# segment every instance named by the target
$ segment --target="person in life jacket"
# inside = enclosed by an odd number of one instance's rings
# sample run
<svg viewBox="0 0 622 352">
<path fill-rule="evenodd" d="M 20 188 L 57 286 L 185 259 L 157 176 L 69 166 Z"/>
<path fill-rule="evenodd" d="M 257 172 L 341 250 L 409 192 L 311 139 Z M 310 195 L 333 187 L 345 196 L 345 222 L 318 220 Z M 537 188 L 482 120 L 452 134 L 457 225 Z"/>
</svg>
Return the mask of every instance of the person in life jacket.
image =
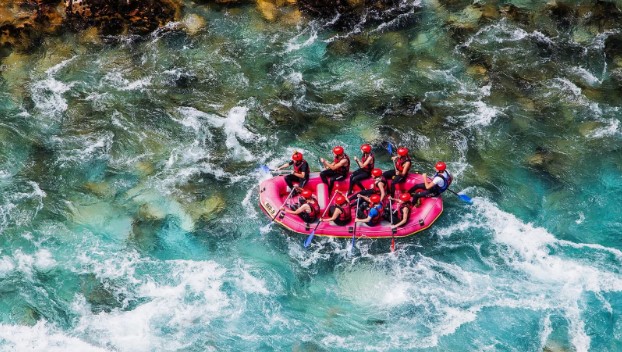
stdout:
<svg viewBox="0 0 622 352">
<path fill-rule="evenodd" d="M 409 193 L 402 193 L 398 199 L 391 199 L 396 200 L 398 205 L 397 209 L 393 211 L 391 228 L 397 228 L 406 224 L 407 223 L 411 212 L 411 208 L 412 204 L 411 202 L 412 198 Z"/>
<path fill-rule="evenodd" d="M 351 194 L 355 185 L 359 187 L 360 190 L 364 190 L 364 187 L 361 182 L 362 181 L 371 177 L 371 173 L 374 168 L 375 160 L 372 150 L 371 146 L 368 144 L 363 144 L 360 149 L 362 154 L 360 161 L 355 155 L 354 160 L 358 165 L 359 169 L 353 172 L 350 177 L 349 188 L 347 193 Z"/>
<path fill-rule="evenodd" d="M 328 184 L 328 191 L 330 195 L 335 181 L 339 181 L 345 179 L 349 173 L 350 161 L 349 157 L 344 151 L 343 147 L 339 146 L 333 147 L 333 152 L 335 156 L 333 162 L 329 162 L 323 158 L 319 158 L 321 162 L 326 169 L 320 173 L 320 177 L 324 183 Z"/>
<path fill-rule="evenodd" d="M 304 187 L 308 181 L 310 173 L 309 170 L 309 166 L 307 162 L 303 157 L 303 154 L 297 151 L 295 151 L 292 156 L 290 161 L 280 166 L 275 170 L 279 170 L 293 165 L 293 170 L 291 174 L 285 176 L 284 179 L 290 190 L 294 188 L 293 182 L 297 182 L 300 189 Z"/>
<path fill-rule="evenodd" d="M 310 223 L 315 221 L 320 215 L 320 208 L 317 199 L 313 195 L 313 193 L 309 190 L 303 190 L 301 193 L 298 204 L 291 205 L 290 209 L 285 209 L 286 213 L 292 214 L 299 215 L 304 222 Z"/>
<path fill-rule="evenodd" d="M 352 218 L 351 211 L 351 207 L 350 203 L 347 198 L 342 195 L 340 195 L 335 198 L 335 205 L 330 206 L 328 211 L 330 218 L 320 219 L 320 221 L 328 222 L 333 221 L 340 226 L 344 226 L 350 223 Z"/>
<path fill-rule="evenodd" d="M 357 222 L 361 222 L 365 223 L 369 226 L 374 226 L 380 223 L 382 219 L 383 210 L 383 206 L 379 195 L 375 194 L 369 197 L 363 196 L 359 194 L 360 198 L 366 200 L 369 204 L 365 212 L 362 215 L 361 212 L 357 211 L 357 218 L 354 220 Z M 365 219 L 361 217 L 366 216 Z"/>
<path fill-rule="evenodd" d="M 374 178 L 374 183 L 367 189 L 363 190 L 356 194 L 349 196 L 351 202 L 355 200 L 359 195 L 370 196 L 374 194 L 380 195 L 382 201 L 384 200 L 388 189 L 388 183 L 386 179 L 383 175 L 383 173 L 381 169 L 376 168 L 372 170 L 372 175 Z"/>
<path fill-rule="evenodd" d="M 429 181 L 427 176 L 424 172 L 423 177 L 424 183 L 415 184 L 408 192 L 413 196 L 413 202 L 416 202 L 419 198 L 426 197 L 436 197 L 440 195 L 449 188 L 452 182 L 453 178 L 446 169 L 446 165 L 443 161 L 436 162 L 435 168 L 436 172 L 431 181 Z"/>
<path fill-rule="evenodd" d="M 411 160 L 408 154 L 409 150 L 404 147 L 400 147 L 397 151 L 398 156 L 393 156 L 392 159 L 394 163 L 394 170 L 385 171 L 384 176 L 387 180 L 391 180 L 391 184 L 389 192 L 390 196 L 394 196 L 395 187 L 397 184 L 405 182 L 407 178 L 409 171 L 411 167 Z"/>
</svg>

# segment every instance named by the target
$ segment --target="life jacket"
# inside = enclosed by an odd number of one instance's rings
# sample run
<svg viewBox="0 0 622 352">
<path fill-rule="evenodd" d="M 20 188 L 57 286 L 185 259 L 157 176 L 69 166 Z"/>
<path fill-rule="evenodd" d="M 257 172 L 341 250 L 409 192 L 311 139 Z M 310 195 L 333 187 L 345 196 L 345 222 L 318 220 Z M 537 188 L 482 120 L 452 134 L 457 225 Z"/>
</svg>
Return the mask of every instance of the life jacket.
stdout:
<svg viewBox="0 0 622 352">
<path fill-rule="evenodd" d="M 442 172 L 444 173 L 436 173 L 433 178 L 434 180 L 434 177 L 438 177 L 442 178 L 444 182 L 444 186 L 443 187 L 439 187 L 439 186 L 435 184 L 432 188 L 433 188 L 433 192 L 437 195 L 441 194 L 448 189 L 451 184 L 453 180 L 453 177 L 446 171 Z"/>
<path fill-rule="evenodd" d="M 306 202 L 308 203 L 311 209 L 311 213 L 310 211 L 309 216 L 310 222 L 311 222 L 315 221 L 320 215 L 320 207 L 317 201 L 313 200 L 315 201 L 310 202 Z"/>
<path fill-rule="evenodd" d="M 369 221 L 371 225 L 374 225 L 379 224 L 383 217 L 383 207 L 382 203 L 379 203 L 375 205 L 372 208 L 377 208 L 375 209 L 379 212 L 378 213 L 374 218 L 373 216 Z M 372 210 L 371 209 L 371 207 L 368 212 Z"/>
<path fill-rule="evenodd" d="M 304 172 L 305 174 L 305 178 L 308 179 L 309 177 L 309 167 L 307 161 L 303 159 L 302 161 L 298 162 L 299 163 L 294 162 L 293 167 L 293 172 L 296 173 L 300 173 Z"/>
<path fill-rule="evenodd" d="M 405 163 L 410 162 L 411 162 L 411 160 L 409 156 L 404 156 L 406 157 L 400 157 L 396 159 L 395 164 L 396 169 L 401 173 L 402 171 L 403 173 L 404 165 Z"/>
<path fill-rule="evenodd" d="M 385 177 L 383 175 L 380 180 L 374 181 L 374 187 L 373 189 L 375 193 L 380 194 L 380 192 L 381 192 L 379 187 L 378 184 L 382 182 L 385 186 L 385 190 L 386 192 L 387 181 Z"/>
<path fill-rule="evenodd" d="M 348 155 L 344 153 L 343 156 L 347 161 L 347 163 L 343 166 L 336 170 L 335 171 L 344 176 L 345 176 L 348 174 L 350 165 L 350 159 Z M 343 160 L 342 158 L 336 157 L 335 157 L 333 162 L 336 164 Z"/>
<path fill-rule="evenodd" d="M 350 205 L 340 206 L 335 204 L 336 208 L 340 209 L 341 213 L 339 214 L 338 219 L 340 222 L 344 222 L 352 220 L 351 219 L 351 209 Z"/>
<path fill-rule="evenodd" d="M 409 218 L 412 208 L 411 210 L 411 206 L 410 202 L 404 202 L 402 203 L 401 203 L 397 210 L 397 216 L 399 221 L 402 221 L 403 217 L 403 210 L 404 208 L 408 208 L 409 209 L 408 216 Z"/>
<path fill-rule="evenodd" d="M 361 164 L 364 164 L 367 160 L 368 158 L 372 158 L 372 161 L 366 166 L 362 169 L 370 173 L 374 169 L 375 159 L 375 158 L 372 152 L 368 154 L 364 154 L 361 159 Z"/>
</svg>

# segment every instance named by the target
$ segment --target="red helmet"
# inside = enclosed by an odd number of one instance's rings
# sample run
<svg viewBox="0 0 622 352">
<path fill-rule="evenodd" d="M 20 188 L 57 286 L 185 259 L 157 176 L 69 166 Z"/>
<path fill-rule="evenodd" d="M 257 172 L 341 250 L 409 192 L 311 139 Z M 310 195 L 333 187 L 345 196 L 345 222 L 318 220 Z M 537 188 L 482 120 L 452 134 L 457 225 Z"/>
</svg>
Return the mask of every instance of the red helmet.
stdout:
<svg viewBox="0 0 622 352">
<path fill-rule="evenodd" d="M 446 164 L 444 162 L 440 161 L 436 163 L 435 167 L 437 171 L 442 172 L 446 170 Z"/>
<path fill-rule="evenodd" d="M 362 146 L 361 144 L 360 150 L 364 153 L 371 153 L 372 148 L 371 147 L 369 144 L 363 144 Z"/>
<path fill-rule="evenodd" d="M 296 151 L 292 156 L 292 160 L 295 161 L 299 161 L 303 160 L 303 154 L 299 152 Z"/>
<path fill-rule="evenodd" d="M 337 146 L 333 148 L 333 153 L 336 155 L 341 155 L 345 152 L 344 151 L 343 147 L 339 146 Z"/>
<path fill-rule="evenodd" d="M 399 149 L 398 147 L 397 153 L 398 155 L 404 157 L 402 156 L 407 156 L 409 151 L 406 147 L 400 147 Z"/>
<path fill-rule="evenodd" d="M 381 198 L 380 197 L 380 196 L 376 194 L 369 196 L 370 201 L 375 204 L 376 203 L 380 203 Z"/>
<path fill-rule="evenodd" d="M 399 199 L 404 202 L 409 202 L 411 199 L 411 195 L 408 193 L 403 193 L 401 194 Z"/>
<path fill-rule="evenodd" d="M 345 203 L 346 203 L 346 198 L 344 196 L 338 195 L 340 196 L 337 196 L 335 200 L 336 204 L 341 205 Z"/>
<path fill-rule="evenodd" d="M 301 194 L 305 199 L 311 199 L 313 194 L 310 190 L 303 190 Z"/>
<path fill-rule="evenodd" d="M 373 177 L 381 177 L 383 173 L 381 169 L 377 168 L 374 168 L 371 173 Z"/>
</svg>

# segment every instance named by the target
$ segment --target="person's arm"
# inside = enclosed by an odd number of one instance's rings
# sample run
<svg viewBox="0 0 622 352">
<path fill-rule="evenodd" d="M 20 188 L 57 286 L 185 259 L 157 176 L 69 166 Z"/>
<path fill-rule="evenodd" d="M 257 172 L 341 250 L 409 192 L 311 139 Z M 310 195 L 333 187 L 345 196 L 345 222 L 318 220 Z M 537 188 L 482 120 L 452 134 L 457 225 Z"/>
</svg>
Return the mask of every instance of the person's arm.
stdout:
<svg viewBox="0 0 622 352">
<path fill-rule="evenodd" d="M 434 182 L 434 179 L 433 179 L 429 181 L 427 175 L 425 174 L 423 174 L 424 182 L 426 189 L 429 189 L 433 187 L 438 183 Z"/>
<path fill-rule="evenodd" d="M 307 209 L 310 209 L 308 204 L 302 204 L 297 210 L 293 211 L 289 209 L 286 208 L 285 210 L 287 213 L 296 215 L 301 213 Z"/>
<path fill-rule="evenodd" d="M 293 163 L 291 160 L 290 162 L 286 162 L 286 163 L 280 166 L 276 169 L 274 170 L 276 171 L 280 170 L 289 166 L 293 164 Z"/>
<path fill-rule="evenodd" d="M 391 226 L 391 228 L 396 228 L 401 226 L 405 224 L 408 220 L 408 214 L 410 210 L 406 207 L 405 206 L 402 210 L 402 220 L 396 224 Z"/>
<path fill-rule="evenodd" d="M 411 166 L 411 162 L 407 161 L 409 162 L 404 163 L 403 166 L 402 172 L 400 174 L 401 176 L 405 176 L 408 173 Z"/>
<path fill-rule="evenodd" d="M 324 221 L 326 222 L 333 221 L 337 219 L 341 213 L 341 210 L 339 208 L 335 208 L 335 209 L 332 216 L 330 218 L 324 219 L 320 219 L 320 221 Z"/>
<path fill-rule="evenodd" d="M 332 170 L 336 170 L 340 168 L 346 164 L 347 163 L 347 159 L 343 158 L 345 159 L 341 159 L 338 163 L 330 163 L 330 164 L 326 162 L 324 164 Z"/>
<path fill-rule="evenodd" d="M 378 187 L 380 190 L 380 194 L 381 200 L 384 200 L 386 193 L 384 183 L 379 183 Z"/>
<path fill-rule="evenodd" d="M 367 218 L 363 219 L 356 218 L 355 221 L 356 222 L 368 222 L 372 219 L 371 218 L 369 215 Z"/>
<path fill-rule="evenodd" d="M 369 198 L 369 197 L 362 195 L 359 193 L 358 195 L 357 193 L 357 197 L 361 198 L 369 203 L 371 202 Z"/>
<path fill-rule="evenodd" d="M 370 164 L 373 161 L 374 157 L 370 155 L 363 164 L 360 164 L 357 159 L 357 162 L 360 168 L 364 168 Z"/>
</svg>

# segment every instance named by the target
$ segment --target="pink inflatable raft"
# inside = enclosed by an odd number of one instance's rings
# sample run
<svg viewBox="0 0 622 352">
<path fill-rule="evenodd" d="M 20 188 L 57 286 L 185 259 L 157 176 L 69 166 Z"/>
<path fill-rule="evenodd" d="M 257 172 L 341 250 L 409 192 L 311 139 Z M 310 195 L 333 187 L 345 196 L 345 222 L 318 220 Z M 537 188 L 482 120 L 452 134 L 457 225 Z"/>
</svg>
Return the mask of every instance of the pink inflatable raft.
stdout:
<svg viewBox="0 0 622 352">
<path fill-rule="evenodd" d="M 423 198 L 419 207 L 412 207 L 408 222 L 393 233 L 389 221 L 383 221 L 374 227 L 361 223 L 357 223 L 355 238 L 394 238 L 406 237 L 427 229 L 436 221 L 443 211 L 443 203 L 441 197 Z M 283 176 L 276 176 L 261 183 L 259 187 L 259 200 L 261 208 L 271 219 L 292 231 L 308 235 L 319 222 L 306 223 L 297 215 L 289 214 L 280 209 L 288 197 L 289 193 Z M 323 214 L 325 209 L 334 204 L 328 204 L 330 200 L 327 184 L 322 183 L 318 173 L 311 173 L 309 181 L 304 188 L 312 191 L 317 198 L 320 206 L 320 214 Z M 322 236 L 352 238 L 354 230 L 354 220 L 348 224 L 340 227 L 332 222 L 324 222 L 320 224 L 315 232 L 315 236 Z M 424 182 L 421 174 L 410 174 L 404 184 L 396 185 L 395 198 L 399 197 L 402 191 L 408 190 L 415 184 Z M 345 180 L 335 183 L 335 188 L 345 193 L 349 185 L 349 177 Z M 363 185 L 367 188 L 372 184 L 373 178 L 363 181 Z M 355 218 L 355 203 L 352 205 L 352 219 Z M 293 203 L 297 201 L 297 197 L 294 197 L 286 203 Z M 393 202 L 394 209 L 397 205 Z M 358 191 L 357 186 L 354 191 Z M 327 212 L 325 217 L 329 217 Z"/>
</svg>

